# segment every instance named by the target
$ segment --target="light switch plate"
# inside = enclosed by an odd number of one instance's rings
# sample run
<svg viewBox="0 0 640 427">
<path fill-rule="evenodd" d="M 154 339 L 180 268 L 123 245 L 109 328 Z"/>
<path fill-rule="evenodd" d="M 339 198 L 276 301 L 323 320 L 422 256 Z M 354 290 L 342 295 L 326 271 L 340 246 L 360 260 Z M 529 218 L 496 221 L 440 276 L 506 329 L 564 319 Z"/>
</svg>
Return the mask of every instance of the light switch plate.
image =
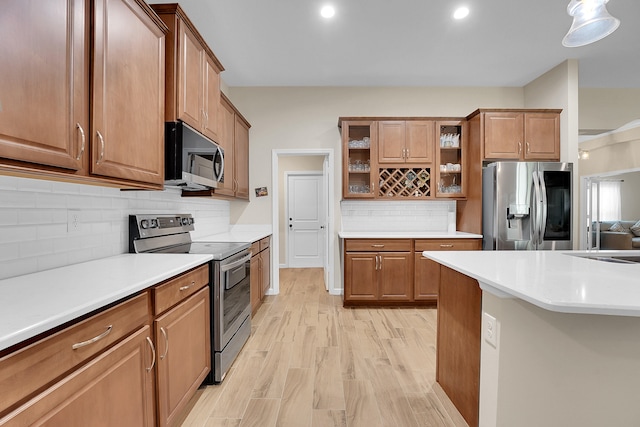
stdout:
<svg viewBox="0 0 640 427">
<path fill-rule="evenodd" d="M 485 341 L 495 348 L 497 349 L 497 338 L 498 334 L 497 327 L 497 319 L 486 312 L 483 312 L 483 333 Z"/>
</svg>

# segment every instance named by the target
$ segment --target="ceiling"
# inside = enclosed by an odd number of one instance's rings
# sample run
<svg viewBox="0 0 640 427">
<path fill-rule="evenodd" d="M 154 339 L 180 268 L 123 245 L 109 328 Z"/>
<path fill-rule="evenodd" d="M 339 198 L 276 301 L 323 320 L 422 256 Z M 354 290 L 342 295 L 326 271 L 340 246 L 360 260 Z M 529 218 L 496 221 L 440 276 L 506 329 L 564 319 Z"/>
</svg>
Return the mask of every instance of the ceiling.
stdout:
<svg viewBox="0 0 640 427">
<path fill-rule="evenodd" d="M 498 86 L 521 87 L 569 58 L 579 59 L 579 87 L 640 88 L 640 0 L 610 0 L 607 7 L 610 13 L 621 20 L 621 25 L 612 35 L 591 45 L 578 48 L 564 48 L 560 42 L 573 21 L 566 11 L 568 0 L 458 0 L 451 1 L 418 0 L 180 0 L 180 4 L 226 69 L 221 76 L 228 86 Z M 454 21 L 451 16 L 455 7 L 465 4 L 472 12 L 463 21 Z M 324 3 L 334 4 L 337 15 L 331 20 L 322 19 L 318 12 Z"/>
</svg>

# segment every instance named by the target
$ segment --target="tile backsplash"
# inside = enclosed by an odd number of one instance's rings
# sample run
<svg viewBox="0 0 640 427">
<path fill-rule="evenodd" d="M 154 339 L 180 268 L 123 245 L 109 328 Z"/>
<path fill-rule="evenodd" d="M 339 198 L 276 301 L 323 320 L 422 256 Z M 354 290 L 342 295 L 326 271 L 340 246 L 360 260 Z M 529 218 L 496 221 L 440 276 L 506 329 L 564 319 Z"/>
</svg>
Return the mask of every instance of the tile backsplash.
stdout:
<svg viewBox="0 0 640 427">
<path fill-rule="evenodd" d="M 456 212 L 456 201 L 363 201 L 349 200 L 341 202 L 342 226 L 342 231 L 427 231 L 446 232 L 448 228 L 448 212 Z"/>
<path fill-rule="evenodd" d="M 196 220 L 196 229 L 192 234 L 193 238 L 229 231 L 230 206 L 228 201 L 197 198 L 182 198 L 178 189 L 169 189 L 162 191 L 123 191 L 113 188 L 4 176 L 0 176 L 0 279 L 124 253 L 128 252 L 128 215 L 150 213 L 191 213 Z M 73 223 L 68 231 L 68 219 Z"/>
</svg>

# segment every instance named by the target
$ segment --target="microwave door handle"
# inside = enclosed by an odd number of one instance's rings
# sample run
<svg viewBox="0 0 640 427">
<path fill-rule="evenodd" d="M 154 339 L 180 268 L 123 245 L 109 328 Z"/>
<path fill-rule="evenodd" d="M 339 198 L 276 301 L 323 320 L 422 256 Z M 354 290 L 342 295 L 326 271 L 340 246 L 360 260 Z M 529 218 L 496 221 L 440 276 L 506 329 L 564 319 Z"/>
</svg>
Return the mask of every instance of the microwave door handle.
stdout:
<svg viewBox="0 0 640 427">
<path fill-rule="evenodd" d="M 219 146 L 216 151 L 216 158 L 220 157 L 220 170 L 218 174 L 213 178 L 218 182 L 220 182 L 224 174 L 224 158 L 222 150 Z M 214 166 L 216 162 L 214 158 L 214 160 Z M 215 174 L 215 170 L 214 168 L 214 172 Z"/>
<path fill-rule="evenodd" d="M 541 208 L 542 206 L 541 215 L 541 220 L 539 226 L 540 231 L 539 240 L 541 244 L 544 240 L 544 236 L 546 232 L 546 226 L 548 214 L 548 204 L 546 188 L 546 184 L 544 179 L 543 172 L 539 172 L 539 179 L 541 190 Z"/>
</svg>

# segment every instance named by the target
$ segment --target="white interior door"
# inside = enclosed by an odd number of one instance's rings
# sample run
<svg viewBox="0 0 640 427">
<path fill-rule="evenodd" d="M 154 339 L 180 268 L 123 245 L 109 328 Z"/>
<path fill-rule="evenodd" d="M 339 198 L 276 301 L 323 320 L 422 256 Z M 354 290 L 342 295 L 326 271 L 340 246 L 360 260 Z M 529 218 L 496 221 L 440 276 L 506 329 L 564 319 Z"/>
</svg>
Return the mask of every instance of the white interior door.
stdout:
<svg viewBox="0 0 640 427">
<path fill-rule="evenodd" d="M 325 209 L 323 201 L 323 178 L 321 173 L 307 173 L 295 174 L 289 173 L 287 177 L 287 220 L 288 234 L 287 243 L 288 265 L 292 268 L 324 267 L 325 237 Z"/>
</svg>

